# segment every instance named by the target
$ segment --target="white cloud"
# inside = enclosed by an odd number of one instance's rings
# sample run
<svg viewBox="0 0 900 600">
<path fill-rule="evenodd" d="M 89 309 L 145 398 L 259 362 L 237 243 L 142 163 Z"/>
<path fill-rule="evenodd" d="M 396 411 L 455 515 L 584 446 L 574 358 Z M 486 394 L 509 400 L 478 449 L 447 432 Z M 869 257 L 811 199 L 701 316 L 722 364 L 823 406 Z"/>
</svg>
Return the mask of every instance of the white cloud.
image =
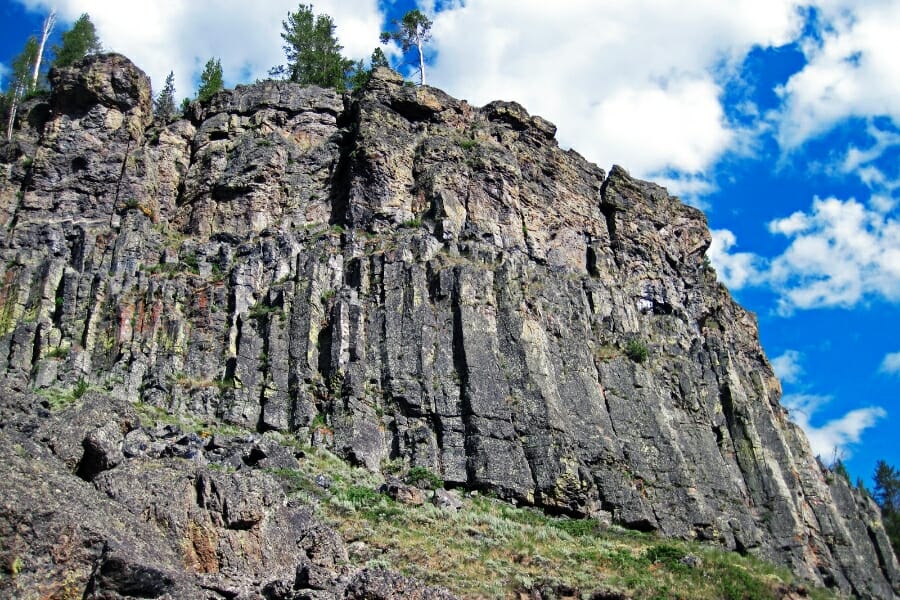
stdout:
<svg viewBox="0 0 900 600">
<path fill-rule="evenodd" d="M 657 0 L 639 0 L 631 2 L 580 0 L 554 4 L 532 0 L 472 0 L 435 15 L 433 48 L 436 52 L 429 81 L 480 105 L 494 99 L 513 99 L 557 124 L 561 141 L 606 168 L 617 162 L 643 178 L 668 170 L 699 174 L 739 141 L 725 117 L 720 101 L 721 85 L 752 47 L 784 44 L 800 33 L 799 2 L 788 0 L 741 0 L 725 3 L 714 0 L 680 3 Z"/>
<path fill-rule="evenodd" d="M 889 131 L 885 131 L 877 127 L 870 123 L 867 127 L 867 133 L 873 142 L 869 147 L 863 148 L 853 145 L 848 150 L 841 165 L 841 170 L 845 173 L 850 173 L 872 163 L 882 156 L 885 150 L 893 146 L 900 145 L 900 133 Z"/>
<path fill-rule="evenodd" d="M 732 252 L 732 248 L 736 246 L 736 237 L 729 229 L 711 230 L 712 240 L 706 254 L 722 282 L 732 290 L 740 289 L 746 286 L 760 283 L 763 278 L 762 266 L 764 261 L 756 254 L 745 252 Z"/>
<path fill-rule="evenodd" d="M 900 123 L 900 61 L 895 60 L 900 53 L 900 3 L 888 0 L 860 0 L 853 3 L 832 0 L 817 2 L 824 25 L 820 41 L 808 40 L 803 47 L 808 63 L 779 90 L 785 102 L 779 121 L 779 141 L 785 149 L 794 149 L 807 140 L 825 132 L 847 117 L 888 116 L 896 123 Z"/>
<path fill-rule="evenodd" d="M 3 88 L 5 85 L 5 81 L 10 71 L 10 70 L 4 63 L 0 62 L 0 88 Z"/>
<path fill-rule="evenodd" d="M 782 382 L 794 384 L 798 382 L 804 370 L 800 363 L 802 356 L 800 352 L 793 350 L 788 350 L 779 356 L 772 359 L 771 362 L 773 369 Z"/>
<path fill-rule="evenodd" d="M 883 408 L 875 406 L 851 410 L 839 418 L 829 420 L 820 426 L 811 424 L 813 418 L 831 399 L 830 397 L 804 394 L 791 394 L 783 397 L 782 404 L 790 410 L 791 417 L 806 433 L 814 454 L 826 459 L 835 455 L 846 459 L 850 457 L 852 452 L 851 447 L 860 441 L 862 433 L 888 414 Z"/>
<path fill-rule="evenodd" d="M 194 95 L 195 81 L 209 57 L 220 57 L 227 86 L 267 77 L 268 69 L 284 62 L 281 37 L 282 23 L 288 12 L 298 9 L 296 0 L 272 0 L 250 3 L 239 0 L 210 0 L 203 2 L 184 0 L 168 0 L 164 2 L 148 0 L 18 0 L 30 9 L 45 12 L 50 5 L 57 6 L 60 21 L 72 22 L 85 12 L 89 13 L 105 48 L 127 55 L 152 78 L 155 92 L 161 89 L 168 72 L 174 71 L 179 96 Z M 345 47 L 344 53 L 352 58 L 367 58 L 378 44 L 382 18 L 376 0 L 316 0 L 313 11 L 332 15 L 336 25 L 336 35 Z"/>
<path fill-rule="evenodd" d="M 830 171 L 845 175 L 849 174 L 856 175 L 863 184 L 873 191 L 873 197 L 870 201 L 877 209 L 886 212 L 890 211 L 896 202 L 890 197 L 900 188 L 900 167 L 896 158 L 897 151 L 900 150 L 900 132 L 890 130 L 881 123 L 882 127 L 877 126 L 871 118 L 866 128 L 866 134 L 860 142 L 851 144 L 843 155 Z"/>
<path fill-rule="evenodd" d="M 877 202 L 868 207 L 852 199 L 844 201 L 833 198 L 824 199 L 815 198 L 810 212 L 797 212 L 786 218 L 773 221 L 769 224 L 770 231 L 790 238 L 791 242 L 785 252 L 772 261 L 767 277 L 768 281 L 780 293 L 779 310 L 787 314 L 794 309 L 841 306 L 849 307 L 872 298 L 880 298 L 893 302 L 900 301 L 900 224 L 894 215 L 882 211 L 888 204 Z"/>
<path fill-rule="evenodd" d="M 893 374 L 900 374 L 900 352 L 893 352 L 895 353 L 890 353 L 885 356 L 880 366 L 880 371 L 884 373 Z"/>
<path fill-rule="evenodd" d="M 736 236 L 728 229 L 712 230 L 712 242 L 706 254 L 723 282 L 733 291 L 748 286 L 769 286 L 778 296 L 778 312 L 786 316 L 798 309 L 837 307 L 849 308 L 876 299 L 900 303 L 900 223 L 894 210 L 897 203 L 889 197 L 874 194 L 866 206 L 854 200 L 822 199 L 816 198 L 808 211 L 799 211 L 769 223 L 770 232 L 790 239 L 787 248 L 778 256 L 768 259 L 751 252 L 735 252 Z"/>
<path fill-rule="evenodd" d="M 655 183 L 666 188 L 669 193 L 680 198 L 685 203 L 705 211 L 711 206 L 706 202 L 705 197 L 717 191 L 718 187 L 711 177 L 704 172 L 690 173 L 672 170 L 668 170 L 655 173 L 652 178 Z"/>
</svg>

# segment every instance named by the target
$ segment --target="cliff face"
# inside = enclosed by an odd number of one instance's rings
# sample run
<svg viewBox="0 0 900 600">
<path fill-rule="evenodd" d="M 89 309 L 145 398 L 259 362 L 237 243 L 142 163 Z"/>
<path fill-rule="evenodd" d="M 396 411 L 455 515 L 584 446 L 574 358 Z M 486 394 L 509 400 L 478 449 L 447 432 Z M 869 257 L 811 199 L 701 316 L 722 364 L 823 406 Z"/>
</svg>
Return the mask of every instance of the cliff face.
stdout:
<svg viewBox="0 0 900 600">
<path fill-rule="evenodd" d="M 129 455 L 110 461 L 134 429 L 128 406 L 134 402 L 265 432 L 290 433 L 376 471 L 389 459 L 429 468 L 451 485 L 479 489 L 556 512 L 593 517 L 664 535 L 707 540 L 783 563 L 804 577 L 864 596 L 893 597 L 900 575 L 873 501 L 823 471 L 779 402 L 780 387 L 758 342 L 755 319 L 734 302 L 704 259 L 710 236 L 703 214 L 615 166 L 609 174 L 555 143 L 553 125 L 513 103 L 495 102 L 478 109 L 430 87 L 409 87 L 388 70 L 378 70 L 366 91 L 349 99 L 328 91 L 272 81 L 223 92 L 176 123 L 154 123 L 147 77 L 121 56 L 91 57 L 80 69 L 54 72 L 51 98 L 25 107 L 19 143 L 2 147 L 0 181 L 1 259 L 5 265 L 0 290 L 0 371 L 4 391 L 5 443 L 39 438 L 32 456 L 57 456 L 105 492 L 104 511 L 125 495 Z M 33 415 L 43 398 L 79 387 L 119 407 L 94 420 L 73 444 L 52 444 L 61 434 Z M 241 490 L 194 475 L 200 505 L 207 506 Z M 262 523 L 248 499 L 247 518 L 219 513 L 218 524 Z M 7 450 L 8 459 L 22 478 L 41 466 Z M 273 507 L 265 522 L 274 531 L 282 516 Z M 12 477 L 4 498 L 19 496 Z M 178 557 L 156 557 L 158 564 L 175 565 Z M 7 522 L 24 517 L 7 505 Z"/>
</svg>

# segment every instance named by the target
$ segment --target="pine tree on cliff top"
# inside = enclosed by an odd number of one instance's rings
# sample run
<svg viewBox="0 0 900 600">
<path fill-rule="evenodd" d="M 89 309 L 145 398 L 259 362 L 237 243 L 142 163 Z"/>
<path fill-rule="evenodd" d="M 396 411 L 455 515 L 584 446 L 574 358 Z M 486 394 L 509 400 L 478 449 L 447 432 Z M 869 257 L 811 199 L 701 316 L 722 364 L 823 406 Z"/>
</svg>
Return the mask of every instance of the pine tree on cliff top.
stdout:
<svg viewBox="0 0 900 600">
<path fill-rule="evenodd" d="M 200 86 L 197 93 L 197 101 L 204 102 L 208 100 L 219 91 L 224 88 L 223 76 L 223 72 L 220 60 L 216 58 L 210 58 L 207 62 L 200 78 Z"/>
<path fill-rule="evenodd" d="M 164 87 L 154 102 L 154 108 L 156 116 L 164 121 L 170 120 L 176 114 L 176 107 L 174 97 L 175 90 L 174 83 L 174 74 L 171 70 L 165 81 Z"/>
<path fill-rule="evenodd" d="M 313 15 L 312 6 L 300 4 L 297 11 L 288 14 L 287 20 L 283 21 L 283 31 L 281 36 L 285 43 L 284 49 L 288 64 L 276 67 L 269 71 L 271 76 L 283 77 L 291 81 L 303 84 L 334 88 L 342 91 L 346 89 L 348 76 L 355 64 L 341 55 L 343 48 L 338 42 L 335 36 L 335 26 L 332 18 L 326 14 Z"/>
<path fill-rule="evenodd" d="M 392 21 L 395 27 L 394 31 L 381 33 L 381 43 L 387 43 L 392 40 L 397 41 L 401 46 L 402 50 L 406 52 L 415 46 L 417 50 L 420 79 L 420 85 L 426 85 L 425 65 L 423 49 L 424 44 L 432 37 L 430 31 L 433 23 L 420 11 L 416 9 L 408 12 L 398 21 Z"/>
<path fill-rule="evenodd" d="M 362 60 L 358 61 L 354 67 L 353 72 L 349 79 L 349 87 L 354 90 L 360 89 L 366 85 L 370 79 L 373 71 L 379 67 L 391 67 L 381 48 L 375 48 L 370 58 L 368 69 Z"/>
<path fill-rule="evenodd" d="M 102 51 L 102 47 L 94 25 L 91 21 L 88 14 L 84 12 L 68 31 L 62 33 L 62 44 L 53 46 L 53 53 L 55 57 L 53 67 L 63 67 L 68 66 L 90 54 L 95 54 Z"/>
<path fill-rule="evenodd" d="M 32 84 L 32 68 L 39 51 L 39 42 L 35 36 L 30 36 L 27 41 L 21 53 L 13 59 L 6 91 L 3 95 L 2 102 L 3 116 L 5 120 L 7 141 L 11 140 L 18 107 L 23 98 L 35 90 Z"/>
</svg>

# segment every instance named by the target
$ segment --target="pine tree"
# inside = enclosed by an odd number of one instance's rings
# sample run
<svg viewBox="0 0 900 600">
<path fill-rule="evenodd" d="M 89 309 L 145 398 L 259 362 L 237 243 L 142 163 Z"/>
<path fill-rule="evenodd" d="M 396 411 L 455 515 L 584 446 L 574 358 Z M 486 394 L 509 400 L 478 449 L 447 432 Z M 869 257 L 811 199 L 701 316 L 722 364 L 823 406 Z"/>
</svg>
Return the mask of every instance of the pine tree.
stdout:
<svg viewBox="0 0 900 600">
<path fill-rule="evenodd" d="M 173 118 L 176 112 L 176 107 L 174 97 L 175 92 L 174 79 L 174 74 L 171 70 L 165 81 L 164 87 L 154 102 L 155 113 L 158 118 L 166 122 Z"/>
<path fill-rule="evenodd" d="M 895 554 L 900 555 L 900 470 L 889 465 L 884 461 L 877 461 L 874 477 L 875 483 L 873 493 L 874 499 L 881 509 L 884 526 L 893 546 Z"/>
<path fill-rule="evenodd" d="M 376 47 L 373 51 L 370 60 L 370 68 L 373 70 L 379 67 L 384 67 L 391 68 L 388 60 L 381 48 Z"/>
<path fill-rule="evenodd" d="M 326 14 L 313 15 L 312 6 L 300 4 L 296 12 L 288 13 L 287 20 L 283 21 L 283 32 L 281 36 L 285 43 L 284 48 L 288 65 L 281 65 L 270 70 L 270 75 L 284 78 L 301 84 L 335 88 L 342 91 L 346 89 L 348 77 L 354 66 L 353 62 L 343 57 L 341 53 L 343 49 L 335 37 L 335 26 L 332 18 Z"/>
<path fill-rule="evenodd" d="M 200 79 L 200 85 L 197 95 L 197 100 L 204 102 L 208 100 L 219 91 L 224 88 L 222 67 L 219 59 L 215 58 L 211 58 L 206 64 Z"/>
<path fill-rule="evenodd" d="M 368 83 L 371 73 L 371 72 L 366 66 L 363 60 L 358 60 L 351 69 L 351 72 L 348 78 L 348 87 L 353 90 L 361 89 L 363 87 Z"/>
<path fill-rule="evenodd" d="M 96 32 L 95 26 L 91 21 L 88 14 L 84 12 L 68 31 L 62 33 L 62 45 L 52 47 L 55 58 L 53 62 L 53 67 L 63 67 L 68 66 L 88 55 L 97 53 L 102 51 L 102 46 Z"/>
<path fill-rule="evenodd" d="M 426 81 L 423 46 L 431 37 L 430 29 L 433 23 L 417 8 L 408 12 L 398 21 L 392 21 L 395 27 L 394 31 L 381 33 L 381 43 L 387 43 L 392 40 L 399 42 L 404 53 L 414 47 L 417 49 L 420 78 L 420 85 L 425 85 Z"/>
<path fill-rule="evenodd" d="M 361 59 L 354 65 L 352 73 L 349 78 L 349 87 L 354 90 L 360 89 L 366 85 L 370 79 L 373 71 L 379 67 L 390 67 L 389 63 L 381 48 L 375 48 L 370 58 L 368 69 Z"/>
<path fill-rule="evenodd" d="M 30 36 L 20 54 L 14 58 L 10 65 L 11 69 L 7 90 L 4 95 L 4 115 L 6 122 L 6 138 L 8 142 L 12 139 L 12 133 L 19 105 L 21 101 L 37 89 L 33 83 L 32 71 L 39 52 L 39 42 L 35 36 Z"/>
</svg>

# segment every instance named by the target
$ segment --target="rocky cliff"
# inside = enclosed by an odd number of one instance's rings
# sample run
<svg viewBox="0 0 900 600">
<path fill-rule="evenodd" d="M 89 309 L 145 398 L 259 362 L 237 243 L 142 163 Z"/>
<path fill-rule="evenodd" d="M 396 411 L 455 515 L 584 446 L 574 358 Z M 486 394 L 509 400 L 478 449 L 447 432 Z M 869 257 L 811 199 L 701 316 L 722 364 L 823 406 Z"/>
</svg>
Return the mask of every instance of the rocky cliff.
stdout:
<svg viewBox="0 0 900 600">
<path fill-rule="evenodd" d="M 0 376 L 2 380 L 3 503 L 0 527 L 9 566 L 19 545 L 41 546 L 50 562 L 31 568 L 35 585 L 47 585 L 67 556 L 85 558 L 72 580 L 97 597 L 206 593 L 212 597 L 235 597 L 233 573 L 257 572 L 257 583 L 315 579 L 316 568 L 331 569 L 330 590 L 390 589 L 384 597 L 434 593 L 380 572 L 334 573 L 344 548 L 301 507 L 291 506 L 259 471 L 216 472 L 202 465 L 236 456 L 235 465 L 291 461 L 262 442 L 289 437 L 330 450 L 373 471 L 396 462 L 429 468 L 450 486 L 485 491 L 555 513 L 589 517 L 671 537 L 706 540 L 781 563 L 808 580 L 860 596 L 890 598 L 900 589 L 900 572 L 872 500 L 823 469 L 779 403 L 780 387 L 760 346 L 754 317 L 734 302 L 704 258 L 710 239 L 703 214 L 616 166 L 608 173 L 556 144 L 554 125 L 507 101 L 475 108 L 430 87 L 412 87 L 388 70 L 378 70 L 367 88 L 353 96 L 272 81 L 222 92 L 174 123 L 153 121 L 149 80 L 123 56 L 105 55 L 51 74 L 52 93 L 23 107 L 16 142 L 0 146 L 0 261 Z M 252 430 L 253 440 L 170 439 L 140 426 L 134 406 Z M 306 550 L 300 566 L 287 557 L 298 547 Z"/>
</svg>

